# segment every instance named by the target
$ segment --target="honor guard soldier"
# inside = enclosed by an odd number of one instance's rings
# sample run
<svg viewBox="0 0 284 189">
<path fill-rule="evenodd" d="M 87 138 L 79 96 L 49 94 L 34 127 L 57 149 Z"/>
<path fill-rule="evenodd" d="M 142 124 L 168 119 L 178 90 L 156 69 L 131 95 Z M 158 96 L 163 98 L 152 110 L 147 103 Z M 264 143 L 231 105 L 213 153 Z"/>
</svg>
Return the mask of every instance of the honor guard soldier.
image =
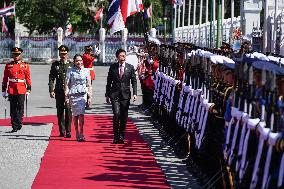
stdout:
<svg viewBox="0 0 284 189">
<path fill-rule="evenodd" d="M 7 95 L 10 102 L 10 112 L 12 128 L 13 128 L 11 132 L 16 132 L 22 128 L 22 124 L 24 113 L 24 107 L 25 95 L 29 95 L 31 91 L 30 69 L 29 65 L 21 60 L 21 55 L 23 51 L 21 48 L 16 47 L 12 48 L 13 61 L 7 64 L 4 69 L 4 73 L 2 85 L 2 94 L 5 99 Z"/>
<path fill-rule="evenodd" d="M 93 62 L 97 59 L 97 56 L 94 54 L 92 54 L 93 49 L 91 45 L 87 45 L 89 46 L 85 46 L 85 54 L 84 52 L 82 59 L 83 57 L 83 64 L 85 68 L 89 69 L 91 78 L 91 83 L 94 79 L 95 81 L 95 74 L 93 66 Z M 91 109 L 91 108 L 88 104 L 87 102 L 86 104 L 86 109 Z"/>
<path fill-rule="evenodd" d="M 58 136 L 62 137 L 71 138 L 71 130 L 72 114 L 71 109 L 65 102 L 65 94 L 64 92 L 65 88 L 65 84 L 66 74 L 67 70 L 73 66 L 73 63 L 68 61 L 68 52 L 69 50 L 67 46 L 63 45 L 62 45 L 58 48 L 60 56 L 60 60 L 58 61 L 53 62 L 51 68 L 49 76 L 49 89 L 50 97 L 56 99 L 57 116 L 58 120 L 59 130 L 60 135 Z M 56 79 L 56 84 L 55 82 Z"/>
</svg>

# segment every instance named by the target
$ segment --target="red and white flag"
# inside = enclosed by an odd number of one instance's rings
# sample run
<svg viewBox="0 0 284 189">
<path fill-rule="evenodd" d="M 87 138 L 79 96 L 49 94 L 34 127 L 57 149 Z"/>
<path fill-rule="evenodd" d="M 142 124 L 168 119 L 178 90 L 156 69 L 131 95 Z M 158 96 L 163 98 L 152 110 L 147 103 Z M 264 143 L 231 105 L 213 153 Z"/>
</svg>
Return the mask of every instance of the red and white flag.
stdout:
<svg viewBox="0 0 284 189">
<path fill-rule="evenodd" d="M 72 32 L 72 24 L 70 23 L 68 23 L 66 27 L 65 34 L 65 36 L 69 36 Z"/>
<path fill-rule="evenodd" d="M 152 4 L 145 10 L 144 11 L 144 18 L 147 19 L 152 17 Z"/>
<path fill-rule="evenodd" d="M 130 0 L 130 1 L 128 0 L 128 8 L 127 17 L 132 15 L 143 10 L 144 9 L 142 0 Z"/>
<path fill-rule="evenodd" d="M 108 23 L 111 28 L 110 31 L 111 34 L 115 33 L 115 32 L 123 30 L 125 28 L 126 18 L 134 14 L 143 10 L 143 5 L 142 0 L 112 0 L 109 6 L 108 11 L 108 16 L 107 14 L 108 19 Z"/>
<path fill-rule="evenodd" d="M 7 16 L 15 16 L 16 15 L 15 10 L 15 5 L 11 6 L 9 6 L 4 8 L 0 8 L 0 16 L 4 16 L 2 15 Z"/>
<path fill-rule="evenodd" d="M 2 33 L 4 33 L 8 32 L 8 28 L 5 21 L 5 16 L 2 16 Z"/>
<path fill-rule="evenodd" d="M 101 7 L 96 13 L 94 17 L 93 18 L 94 22 L 98 22 L 103 16 L 103 9 L 105 8 Z"/>
</svg>

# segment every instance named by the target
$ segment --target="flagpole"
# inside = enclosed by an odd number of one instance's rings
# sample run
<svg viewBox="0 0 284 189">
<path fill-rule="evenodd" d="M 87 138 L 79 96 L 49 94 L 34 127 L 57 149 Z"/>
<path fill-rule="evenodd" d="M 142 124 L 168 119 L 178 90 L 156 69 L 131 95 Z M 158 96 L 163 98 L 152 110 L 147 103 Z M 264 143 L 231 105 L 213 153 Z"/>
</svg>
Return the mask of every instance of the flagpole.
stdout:
<svg viewBox="0 0 284 189">
<path fill-rule="evenodd" d="M 268 42 L 267 43 L 268 35 L 267 31 L 268 29 L 268 25 L 267 27 L 268 21 L 268 3 L 267 1 L 263 2 L 265 3 L 264 13 L 264 17 L 263 32 L 263 48 L 262 46 L 263 50 L 262 48 L 263 53 L 266 53 L 267 52 L 267 48 Z"/>
<path fill-rule="evenodd" d="M 15 12 L 15 33 L 16 31 L 16 18 L 17 20 L 16 13 L 16 4 L 14 2 Z"/>
<path fill-rule="evenodd" d="M 3 19 L 4 16 L 5 15 L 1 16 L 1 21 L 2 23 L 4 18 L 5 19 L 4 17 Z M 6 6 L 6 1 L 4 0 L 4 7 L 3 8 L 7 7 Z M 2 25 L 2 33 L 4 33 L 3 24 Z M 5 20 L 4 21 L 5 24 Z"/>
<path fill-rule="evenodd" d="M 175 32 L 176 26 L 177 17 L 176 12 L 177 14 L 177 9 L 176 4 L 174 4 L 174 8 L 173 15 L 174 13 L 173 18 L 174 16 L 173 21 L 174 19 L 173 26 L 172 33 L 173 39 L 174 44 L 176 41 L 176 36 Z"/>
<path fill-rule="evenodd" d="M 178 5 L 178 24 L 177 28 L 181 27 L 180 26 L 180 20 L 181 14 L 180 16 L 181 12 L 180 5 Z"/>
<path fill-rule="evenodd" d="M 222 10 L 221 0 L 218 0 L 218 11 L 217 26 L 217 37 L 216 44 L 216 48 L 219 48 L 221 45 L 221 13 L 222 15 L 221 10 L 222 12 L 221 8 Z"/>
<path fill-rule="evenodd" d="M 230 44 L 234 43 L 233 42 L 233 25 L 234 11 L 234 0 L 231 0 L 231 24 L 230 33 L 230 37 L 229 41 L 230 39 Z"/>
<path fill-rule="evenodd" d="M 183 6 L 182 4 L 183 8 L 182 12 L 183 10 L 182 17 L 182 42 L 184 39 L 184 30 L 185 22 L 184 24 L 185 20 L 185 17 L 184 19 L 185 15 L 185 0 L 183 0 Z"/>
<path fill-rule="evenodd" d="M 15 47 L 20 47 L 20 36 L 19 38 L 20 32 L 18 30 L 17 26 L 16 28 L 17 24 L 17 18 L 16 14 L 17 16 L 16 11 L 16 3 L 14 3 L 15 15 L 15 27 L 14 31 L 15 35 L 14 33 L 15 37 Z"/>
<path fill-rule="evenodd" d="M 225 6 L 224 8 L 225 4 L 225 1 L 223 0 L 221 2 L 221 35 L 220 38 L 222 43 L 223 40 L 224 30 L 223 26 L 224 22 L 224 18 L 225 14 L 224 16 L 225 12 L 224 13 L 225 9 Z M 227 42 L 227 40 L 225 37 L 225 42 Z"/>
<path fill-rule="evenodd" d="M 193 39 L 192 41 L 195 45 L 196 40 L 195 42 L 195 32 L 196 18 L 196 0 L 194 0 L 193 15 Z"/>
<path fill-rule="evenodd" d="M 152 14 L 150 18 L 150 27 L 152 30 L 152 25 L 153 11 L 153 4 L 150 5 L 152 10 L 151 9 L 151 14 Z"/>
<path fill-rule="evenodd" d="M 205 41 L 206 47 L 209 47 L 208 36 L 208 18 L 209 14 L 208 13 L 209 11 L 208 10 L 209 0 L 206 0 L 206 9 L 205 13 L 206 11 L 205 22 L 205 37 L 206 43 Z"/>
<path fill-rule="evenodd" d="M 188 28 L 189 30 L 188 41 L 191 42 L 191 0 L 189 0 L 188 16 Z"/>
<path fill-rule="evenodd" d="M 211 1 L 210 6 L 210 32 L 209 36 L 210 42 L 209 40 L 210 48 L 214 47 L 213 46 L 213 39 L 212 38 L 214 37 L 213 32 L 213 1 L 215 0 L 209 0 Z"/>
<path fill-rule="evenodd" d="M 203 0 L 201 0 L 200 3 L 199 19 L 199 37 L 198 35 L 199 41 L 199 46 L 202 46 L 201 31 L 202 17 L 203 2 Z"/>
</svg>

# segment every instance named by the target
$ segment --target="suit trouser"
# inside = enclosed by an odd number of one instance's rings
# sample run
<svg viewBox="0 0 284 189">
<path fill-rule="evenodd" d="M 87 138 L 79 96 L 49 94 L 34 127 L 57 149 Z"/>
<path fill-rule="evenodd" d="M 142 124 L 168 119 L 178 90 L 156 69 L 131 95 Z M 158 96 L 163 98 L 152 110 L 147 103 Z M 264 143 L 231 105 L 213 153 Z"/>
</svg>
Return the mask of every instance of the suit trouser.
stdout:
<svg viewBox="0 0 284 189">
<path fill-rule="evenodd" d="M 123 138 L 124 136 L 124 130 L 125 130 L 128 117 L 128 112 L 130 101 L 130 99 L 121 99 L 118 97 L 115 98 L 111 100 L 113 113 L 114 114 L 113 119 L 113 129 L 114 137 L 118 137 L 118 135 L 121 135 Z"/>
<path fill-rule="evenodd" d="M 19 94 L 15 95 L 9 95 L 10 107 L 10 112 L 12 128 L 15 129 L 21 129 L 22 125 L 23 118 L 24 114 L 24 110 L 25 94 Z"/>
<path fill-rule="evenodd" d="M 59 129 L 60 134 L 64 134 L 64 130 L 67 133 L 71 132 L 72 115 L 71 108 L 70 106 L 66 106 L 65 101 L 65 96 L 63 95 L 57 95 L 56 98 L 56 102 L 57 114 Z"/>
</svg>

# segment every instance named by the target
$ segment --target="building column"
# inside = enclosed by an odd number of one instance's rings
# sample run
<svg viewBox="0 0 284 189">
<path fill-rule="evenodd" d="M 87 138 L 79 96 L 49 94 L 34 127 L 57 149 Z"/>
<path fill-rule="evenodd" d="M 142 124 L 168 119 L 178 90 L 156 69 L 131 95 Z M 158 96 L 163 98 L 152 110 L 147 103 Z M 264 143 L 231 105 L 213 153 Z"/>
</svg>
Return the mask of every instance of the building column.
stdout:
<svg viewBox="0 0 284 189">
<path fill-rule="evenodd" d="M 99 33 L 100 38 L 99 43 L 99 48 L 101 52 L 99 56 L 99 61 L 103 63 L 105 63 L 105 40 L 106 36 L 105 33 L 106 35 L 106 30 L 104 28 L 100 28 Z"/>
</svg>

